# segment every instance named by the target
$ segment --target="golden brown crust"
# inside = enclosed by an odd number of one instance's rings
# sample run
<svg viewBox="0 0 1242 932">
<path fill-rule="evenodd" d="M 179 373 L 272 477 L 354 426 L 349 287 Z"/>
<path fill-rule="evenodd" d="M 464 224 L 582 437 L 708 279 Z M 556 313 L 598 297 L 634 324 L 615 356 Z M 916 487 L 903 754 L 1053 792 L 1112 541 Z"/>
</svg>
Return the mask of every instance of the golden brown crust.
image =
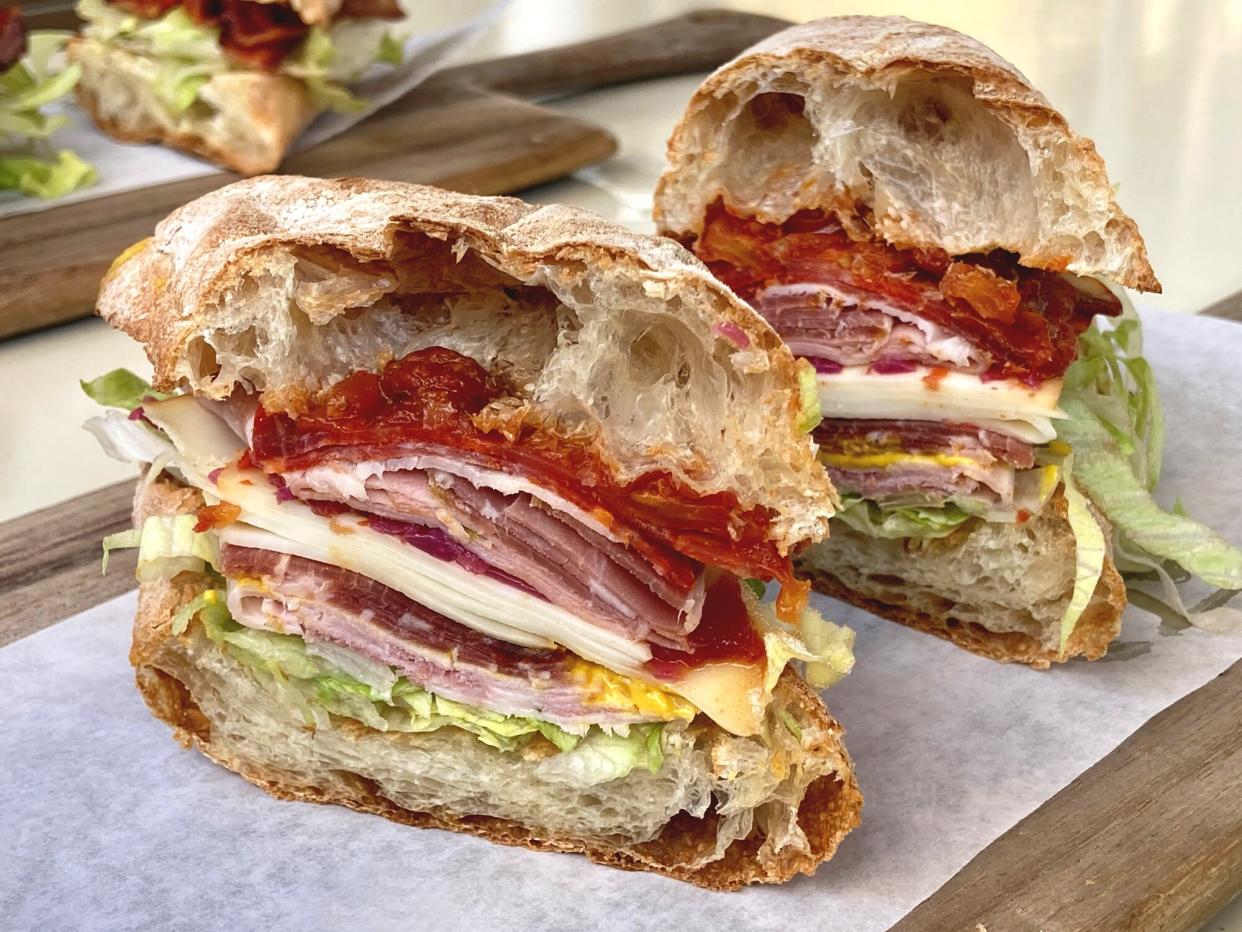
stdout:
<svg viewBox="0 0 1242 932">
<path fill-rule="evenodd" d="M 207 82 L 200 94 L 226 99 L 234 132 L 221 133 L 217 115 L 198 122 L 178 118 L 176 130 L 154 113 L 132 105 L 118 111 L 109 101 L 109 82 L 119 80 L 118 74 L 106 75 L 110 60 L 124 54 L 88 40 L 71 39 L 67 47 L 70 59 L 84 66 L 84 73 L 75 90 L 77 101 L 103 133 L 126 143 L 157 143 L 194 155 L 242 175 L 258 175 L 276 170 L 293 142 L 317 112 L 303 84 L 294 78 L 262 72 L 236 72 L 218 76 Z M 90 59 L 85 54 L 88 42 L 98 47 Z M 237 126 L 247 126 L 244 139 L 235 136 Z"/>
<path fill-rule="evenodd" d="M 565 205 L 535 206 L 514 198 L 473 196 L 420 185 L 356 178 L 329 180 L 273 175 L 231 184 L 187 204 L 160 223 L 145 249 L 123 255 L 102 282 L 96 310 L 107 322 L 143 343 L 155 369 L 155 386 L 166 391 L 177 386 L 181 361 L 192 332 L 209 324 L 205 310 L 246 273 L 255 256 L 274 249 L 323 248 L 342 250 L 359 262 L 387 262 L 404 246 L 400 236 L 408 231 L 467 246 L 484 262 L 476 263 L 479 273 L 491 273 L 496 288 L 500 281 L 530 281 L 560 266 L 587 263 L 637 275 L 654 271 L 660 279 L 702 289 L 711 314 L 723 325 L 735 325 L 790 384 L 796 384 L 795 362 L 773 330 L 724 286 L 687 250 L 665 239 L 633 233 L 590 212 Z M 425 274 L 442 276 L 438 256 Z"/>
<path fill-rule="evenodd" d="M 130 659 L 136 671 L 136 683 L 153 715 L 172 726 L 177 741 L 200 752 L 278 798 L 341 805 L 408 825 L 472 834 L 497 843 L 535 850 L 584 854 L 591 861 L 621 869 L 649 871 L 717 890 L 734 890 L 751 883 L 781 883 L 800 873 L 809 874 L 833 856 L 842 838 L 859 823 L 862 800 L 851 762 L 842 742 L 843 729 L 829 714 L 817 694 L 800 678 L 788 670 L 776 690 L 797 721 L 814 723 L 825 737 L 809 753 L 837 757 L 844 763 L 845 773 L 825 776 L 810 785 L 799 809 L 799 825 L 808 839 L 810 852 L 784 851 L 774 859 L 758 857 L 761 838 L 757 830 L 731 846 L 723 858 L 696 868 L 688 864 L 715 846 L 716 815 L 695 818 L 683 813 L 670 822 L 661 835 L 648 843 L 620 847 L 593 840 L 544 833 L 515 821 L 485 816 L 462 816 L 444 811 L 410 811 L 385 798 L 373 782 L 357 774 L 346 781 L 346 790 L 296 784 L 287 773 L 272 771 L 222 750 L 212 739 L 211 724 L 176 675 L 175 640 L 169 632 L 171 616 L 205 588 L 205 577 L 184 572 L 174 579 L 141 584 Z M 202 504 L 198 492 L 163 478 L 139 487 L 134 508 L 135 517 L 188 512 Z"/>
<path fill-rule="evenodd" d="M 717 102 L 734 94 L 751 97 L 757 90 L 789 91 L 788 75 L 813 89 L 832 95 L 841 83 L 853 88 L 875 88 L 891 93 L 897 82 L 913 73 L 964 79 L 973 99 L 1015 133 L 1032 160 L 1047 159 L 1052 163 L 1051 184 L 1073 189 L 1065 202 L 1091 206 L 1092 224 L 1073 229 L 1069 236 L 1043 237 L 1019 249 L 1015 243 L 991 243 L 1020 253 L 1024 264 L 1105 276 L 1125 286 L 1147 291 L 1161 291 L 1137 226 L 1116 204 L 1103 162 L 1091 140 L 1074 134 L 1063 115 L 1012 65 L 979 41 L 948 28 L 898 17 L 839 16 L 793 26 L 756 44 L 709 76 L 695 93 L 668 141 L 668 165 L 656 188 L 654 214 L 658 226 L 680 239 L 696 237 L 702 226 L 704 208 L 728 190 L 704 190 L 699 179 L 708 177 L 724 156 L 711 145 L 705 149 L 693 142 L 698 124 L 735 119 L 736 112 L 718 113 Z M 807 186 L 801 177 L 787 179 L 793 210 L 811 207 L 834 208 L 836 203 L 801 203 L 794 189 Z M 876 217 L 897 231 L 909 222 L 919 229 L 937 229 L 912 218 Z M 906 245 L 942 245 L 918 236 L 906 236 Z M 981 242 L 961 252 L 981 251 L 990 244 Z M 831 172 L 832 164 L 817 166 Z"/>
<path fill-rule="evenodd" d="M 821 569 L 803 567 L 804 572 L 809 575 L 816 591 L 856 606 L 881 617 L 947 640 L 969 651 L 1002 663 L 1022 663 L 1037 669 L 1048 669 L 1052 664 L 1080 656 L 1092 661 L 1104 657 L 1110 643 L 1119 635 L 1126 598 L 1123 580 L 1110 559 L 1105 558 L 1104 567 L 1091 601 L 1076 624 L 1064 651 L 1049 648 L 1030 635 L 1017 631 L 993 632 L 974 622 L 958 619 L 949 614 L 935 616 L 866 596 L 846 586 L 832 574 Z"/>
</svg>

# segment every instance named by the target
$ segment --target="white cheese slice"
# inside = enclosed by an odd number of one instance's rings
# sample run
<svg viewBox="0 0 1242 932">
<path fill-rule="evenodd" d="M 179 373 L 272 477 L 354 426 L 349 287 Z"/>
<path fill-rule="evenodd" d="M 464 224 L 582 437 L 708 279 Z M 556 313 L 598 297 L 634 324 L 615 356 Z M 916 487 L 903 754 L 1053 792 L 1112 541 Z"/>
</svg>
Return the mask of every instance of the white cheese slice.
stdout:
<svg viewBox="0 0 1242 932">
<path fill-rule="evenodd" d="M 846 368 L 840 373 L 818 375 L 820 402 L 824 418 L 863 418 L 929 420 L 947 420 L 979 425 L 1036 444 L 1050 442 L 1056 435 L 1053 419 L 1067 417 L 1058 406 L 1062 380 L 1049 380 L 1036 389 L 1015 380 L 984 380 L 976 375 L 952 371 L 936 376 L 925 366 L 908 373 L 872 374 L 863 366 Z"/>
</svg>

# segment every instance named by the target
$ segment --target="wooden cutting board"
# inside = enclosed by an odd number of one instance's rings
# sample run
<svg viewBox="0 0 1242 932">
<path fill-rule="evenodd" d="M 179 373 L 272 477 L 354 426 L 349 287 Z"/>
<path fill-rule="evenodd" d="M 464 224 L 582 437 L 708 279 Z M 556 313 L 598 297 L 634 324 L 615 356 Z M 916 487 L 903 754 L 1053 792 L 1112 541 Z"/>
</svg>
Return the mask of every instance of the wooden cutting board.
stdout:
<svg viewBox="0 0 1242 932">
<path fill-rule="evenodd" d="M 710 70 L 788 23 L 774 18 L 734 12 L 700 11 L 594 41 L 448 69 L 340 136 L 288 159 L 281 171 L 325 177 L 356 176 L 424 183 L 479 194 L 505 194 L 558 178 L 612 155 L 617 141 L 603 128 L 535 105 L 528 100 L 648 78 Z M 207 176 L 91 199 L 0 221 L 0 339 L 91 314 L 98 283 L 113 258 L 132 243 L 149 235 L 157 222 L 178 206 L 238 178 L 222 171 Z M 28 14 L 32 26 L 65 25 L 61 19 L 37 20 Z"/>
</svg>

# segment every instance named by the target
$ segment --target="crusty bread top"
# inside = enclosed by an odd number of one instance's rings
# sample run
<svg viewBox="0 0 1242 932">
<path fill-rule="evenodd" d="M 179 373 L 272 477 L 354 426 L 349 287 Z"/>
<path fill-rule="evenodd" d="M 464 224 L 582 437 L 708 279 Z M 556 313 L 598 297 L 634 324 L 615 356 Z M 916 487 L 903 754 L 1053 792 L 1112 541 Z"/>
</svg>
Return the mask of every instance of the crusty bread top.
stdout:
<svg viewBox="0 0 1242 932">
<path fill-rule="evenodd" d="M 661 467 L 702 492 L 732 490 L 744 506 L 763 505 L 775 511 L 773 538 L 783 550 L 825 535 L 836 497 L 807 436 L 796 429 L 799 408 L 795 360 L 766 323 L 715 279 L 690 253 L 667 239 L 636 234 L 584 211 L 565 206 L 535 207 L 514 199 L 469 196 L 421 186 L 355 179 L 325 180 L 286 176 L 256 178 L 226 186 L 181 208 L 159 224 L 153 237 L 120 257 L 103 281 L 97 307 L 102 317 L 145 344 L 158 388 L 187 387 L 199 394 L 223 399 L 238 383 L 265 391 L 265 402 L 295 413 L 311 396 L 357 368 L 377 368 L 387 360 L 423 345 L 448 345 L 510 375 L 518 394 L 512 414 L 593 439 L 622 482 Z M 349 301 L 317 291 L 326 265 L 329 285 L 351 284 Z M 391 292 L 427 303 L 399 306 L 388 300 Z"/>
<path fill-rule="evenodd" d="M 1106 278 L 1135 289 L 1160 291 L 1136 225 L 1117 205 L 1101 159 L 1090 140 L 1074 134 L 1064 119 L 1018 70 L 981 43 L 954 30 L 897 17 L 842 16 L 796 25 L 760 42 L 710 75 L 697 91 L 668 143 L 668 165 L 655 193 L 655 217 L 663 230 L 683 239 L 698 235 L 707 206 L 722 196 L 731 207 L 769 222 L 780 222 L 801 209 L 851 207 L 860 201 L 874 211 L 874 231 L 896 245 L 943 247 L 954 256 L 1000 248 L 1015 252 L 1026 265 Z M 804 115 L 775 121 L 753 102 L 765 94 L 792 94 L 803 99 Z"/>
</svg>

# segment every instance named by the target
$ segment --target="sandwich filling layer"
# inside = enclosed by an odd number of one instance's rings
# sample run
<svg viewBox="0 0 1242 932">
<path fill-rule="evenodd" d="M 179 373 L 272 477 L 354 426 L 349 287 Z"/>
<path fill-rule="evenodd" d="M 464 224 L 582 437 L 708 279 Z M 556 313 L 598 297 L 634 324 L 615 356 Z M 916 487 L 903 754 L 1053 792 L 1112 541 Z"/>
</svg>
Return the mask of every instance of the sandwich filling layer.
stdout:
<svg viewBox="0 0 1242 932">
<path fill-rule="evenodd" d="M 864 219 L 815 210 L 799 212 L 781 225 L 737 217 L 720 200 L 710 208 L 694 249 L 716 274 L 756 308 L 792 348 L 815 366 L 825 420 L 815 430 L 821 457 L 847 506 L 839 517 L 857 529 L 882 536 L 935 537 L 948 535 L 971 519 L 1022 523 L 1041 510 L 1058 486 L 1061 454 L 1054 448 L 1063 376 L 1077 354 L 1078 339 L 1096 315 L 1116 316 L 1122 307 L 1114 295 L 1094 280 L 1024 267 L 1005 252 L 953 257 L 941 250 L 900 248 L 871 237 Z"/>
<path fill-rule="evenodd" d="M 295 417 L 266 410 L 261 394 L 236 393 L 226 402 L 205 402 L 187 395 L 144 399 L 128 418 L 115 413 L 93 426 L 115 454 L 162 464 L 199 489 L 208 504 L 193 518 L 231 622 L 247 630 L 347 652 L 445 700 L 579 734 L 595 727 L 622 729 L 691 719 L 700 712 L 735 735 L 756 734 L 780 671 L 791 658 L 807 661 L 825 684 L 849 668 L 849 635 L 805 609 L 806 593 L 769 537 L 766 509 L 742 507 L 731 493 L 697 493 L 658 469 L 619 484 L 589 439 L 563 436 L 528 423 L 506 433 L 504 381 L 458 352 L 434 346 L 393 360 L 378 373 L 358 372 L 335 385 Z M 772 579 L 782 583 L 781 598 L 764 604 L 753 591 Z"/>
</svg>

